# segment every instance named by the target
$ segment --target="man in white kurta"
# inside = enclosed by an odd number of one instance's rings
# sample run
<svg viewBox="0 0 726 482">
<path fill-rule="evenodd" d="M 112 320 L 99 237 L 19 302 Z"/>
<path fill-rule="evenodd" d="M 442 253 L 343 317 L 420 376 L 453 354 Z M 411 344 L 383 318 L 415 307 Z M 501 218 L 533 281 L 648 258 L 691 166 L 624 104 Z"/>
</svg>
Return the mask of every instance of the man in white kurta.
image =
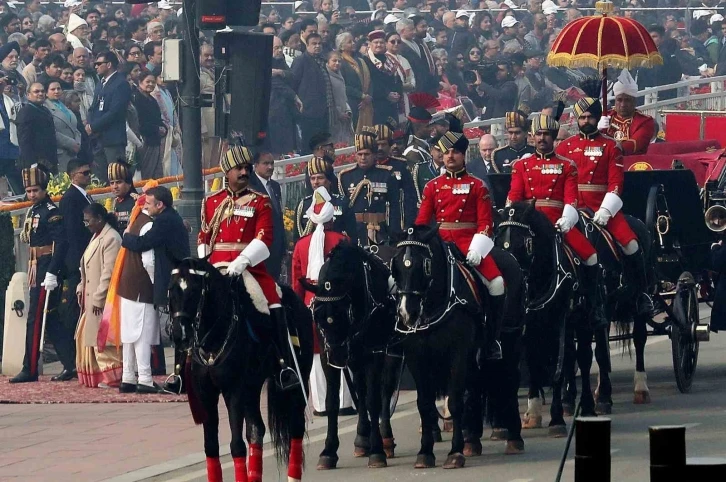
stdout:
<svg viewBox="0 0 726 482">
<path fill-rule="evenodd" d="M 153 304 L 154 258 L 153 249 L 142 253 L 128 252 L 119 284 L 118 293 L 120 298 L 121 338 L 123 345 L 123 371 L 120 391 L 126 393 L 134 392 L 141 393 L 159 393 L 162 389 L 153 382 L 151 371 L 151 346 L 160 344 L 160 332 L 158 315 Z M 153 222 L 144 210 L 127 230 L 131 233 L 141 236 L 150 230 Z M 138 381 L 135 374 L 138 373 Z"/>
</svg>

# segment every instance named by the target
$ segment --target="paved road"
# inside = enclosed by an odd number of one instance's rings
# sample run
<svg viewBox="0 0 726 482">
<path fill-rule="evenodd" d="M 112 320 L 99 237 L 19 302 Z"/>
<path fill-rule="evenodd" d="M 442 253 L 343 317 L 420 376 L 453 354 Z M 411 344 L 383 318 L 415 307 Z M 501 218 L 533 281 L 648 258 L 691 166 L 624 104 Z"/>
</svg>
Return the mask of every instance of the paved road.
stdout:
<svg viewBox="0 0 726 482">
<path fill-rule="evenodd" d="M 676 387 L 672 370 L 670 341 L 665 337 L 650 338 L 646 350 L 646 362 L 652 399 L 651 405 L 633 405 L 631 399 L 634 361 L 613 352 L 614 413 L 612 417 L 612 480 L 648 481 L 648 426 L 665 424 L 687 424 L 687 448 L 689 456 L 724 456 L 723 434 L 726 430 L 726 404 L 722 402 L 726 396 L 726 364 L 723 357 L 726 352 L 726 335 L 712 335 L 712 341 L 702 345 L 697 374 L 691 395 L 680 394 Z M 347 417 L 341 424 L 341 458 L 337 471 L 317 472 L 315 467 L 325 433 L 320 418 L 310 428 L 306 452 L 307 471 L 303 478 L 320 482 L 351 482 L 375 480 L 406 481 L 428 480 L 465 482 L 486 480 L 492 482 L 553 481 L 565 443 L 565 439 L 549 439 L 545 429 L 524 432 L 527 453 L 516 456 L 504 456 L 501 442 L 484 442 L 484 456 L 467 459 L 465 468 L 446 472 L 440 467 L 449 449 L 450 434 L 445 434 L 445 442 L 436 445 L 437 468 L 430 470 L 414 470 L 413 465 L 419 442 L 417 413 L 415 409 L 415 394 L 407 393 L 402 396 L 393 424 L 397 446 L 395 459 L 391 459 L 387 469 L 366 469 L 366 459 L 356 459 L 351 456 L 355 432 L 354 419 Z M 203 464 L 197 464 L 145 480 L 177 482 L 205 482 L 206 478 Z M 279 471 L 268 449 L 264 465 L 265 480 L 286 480 L 286 470 Z M 564 481 L 573 481 L 573 444 L 565 469 Z M 225 457 L 222 462 L 227 480 L 234 480 L 230 457 Z M 524 412 L 526 399 L 519 397 Z"/>
</svg>

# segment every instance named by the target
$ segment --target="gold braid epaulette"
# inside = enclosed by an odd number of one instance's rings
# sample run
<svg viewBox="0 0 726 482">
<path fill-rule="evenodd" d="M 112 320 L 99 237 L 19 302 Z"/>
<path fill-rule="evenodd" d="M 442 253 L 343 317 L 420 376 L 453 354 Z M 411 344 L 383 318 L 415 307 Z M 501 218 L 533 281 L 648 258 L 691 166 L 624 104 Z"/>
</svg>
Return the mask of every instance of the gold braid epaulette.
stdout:
<svg viewBox="0 0 726 482">
<path fill-rule="evenodd" d="M 368 191 L 367 196 L 369 204 L 370 205 L 372 198 L 373 193 L 371 180 L 367 179 L 363 179 L 355 188 L 352 194 L 351 193 L 351 198 L 348 206 L 352 208 L 357 198 L 360 194 L 364 186 L 368 186 Z"/>
<path fill-rule="evenodd" d="M 26 211 L 26 215 L 22 230 L 20 234 L 20 239 L 23 243 L 30 244 L 30 233 L 32 229 L 32 218 L 31 213 L 33 206 L 32 206 Z"/>
</svg>

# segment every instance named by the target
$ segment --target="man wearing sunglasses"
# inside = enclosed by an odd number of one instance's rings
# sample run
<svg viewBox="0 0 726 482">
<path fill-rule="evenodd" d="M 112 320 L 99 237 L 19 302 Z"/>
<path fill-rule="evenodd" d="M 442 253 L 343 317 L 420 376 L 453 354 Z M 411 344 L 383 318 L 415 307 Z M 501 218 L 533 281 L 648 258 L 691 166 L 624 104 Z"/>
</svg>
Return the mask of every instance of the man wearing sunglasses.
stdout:
<svg viewBox="0 0 726 482">
<path fill-rule="evenodd" d="M 92 233 L 84 226 L 83 209 L 94 201 L 86 191 L 91 182 L 91 168 L 87 162 L 73 159 L 68 162 L 66 172 L 71 180 L 71 184 L 62 197 L 59 204 L 59 208 L 63 218 L 64 231 L 68 242 L 68 247 L 65 258 L 66 275 L 65 284 L 67 288 L 62 295 L 64 299 L 59 308 L 59 313 L 63 326 L 71 335 L 75 332 L 76 324 L 80 314 L 80 308 L 76 298 L 75 292 L 81 278 L 79 268 L 81 258 L 91 239 Z M 75 373 L 64 370 L 57 378 L 63 382 L 74 378 Z"/>
</svg>

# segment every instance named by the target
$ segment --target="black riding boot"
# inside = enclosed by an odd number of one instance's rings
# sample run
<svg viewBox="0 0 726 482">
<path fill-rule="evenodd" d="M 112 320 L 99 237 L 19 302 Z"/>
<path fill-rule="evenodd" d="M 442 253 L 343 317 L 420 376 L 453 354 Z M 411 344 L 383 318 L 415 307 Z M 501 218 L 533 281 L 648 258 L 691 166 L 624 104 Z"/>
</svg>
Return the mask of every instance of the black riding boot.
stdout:
<svg viewBox="0 0 726 482">
<path fill-rule="evenodd" d="M 632 271 L 632 280 L 635 284 L 635 288 L 639 294 L 636 301 L 636 311 L 638 315 L 651 315 L 654 309 L 652 299 L 648 293 L 649 291 L 645 262 L 641 248 L 634 254 L 625 257 L 627 263 Z"/>
<path fill-rule="evenodd" d="M 485 358 L 489 360 L 502 360 L 502 349 L 500 339 L 501 326 L 504 313 L 506 294 L 496 296 L 489 296 L 488 300 L 489 306 L 489 316 L 486 323 L 486 333 Z"/>
<path fill-rule="evenodd" d="M 604 310 L 604 299 L 602 295 L 602 287 L 600 281 L 600 275 L 603 268 L 598 264 L 590 266 L 582 264 L 582 271 L 584 275 L 582 282 L 585 295 L 587 300 L 590 324 L 593 329 L 603 328 L 609 326 L 609 321 L 606 316 Z"/>
<path fill-rule="evenodd" d="M 270 308 L 270 314 L 274 324 L 275 338 L 273 345 L 276 347 L 276 355 L 280 368 L 279 376 L 274 380 L 279 388 L 284 391 L 290 390 L 300 386 L 300 381 L 296 372 L 290 343 L 284 307 Z"/>
</svg>

